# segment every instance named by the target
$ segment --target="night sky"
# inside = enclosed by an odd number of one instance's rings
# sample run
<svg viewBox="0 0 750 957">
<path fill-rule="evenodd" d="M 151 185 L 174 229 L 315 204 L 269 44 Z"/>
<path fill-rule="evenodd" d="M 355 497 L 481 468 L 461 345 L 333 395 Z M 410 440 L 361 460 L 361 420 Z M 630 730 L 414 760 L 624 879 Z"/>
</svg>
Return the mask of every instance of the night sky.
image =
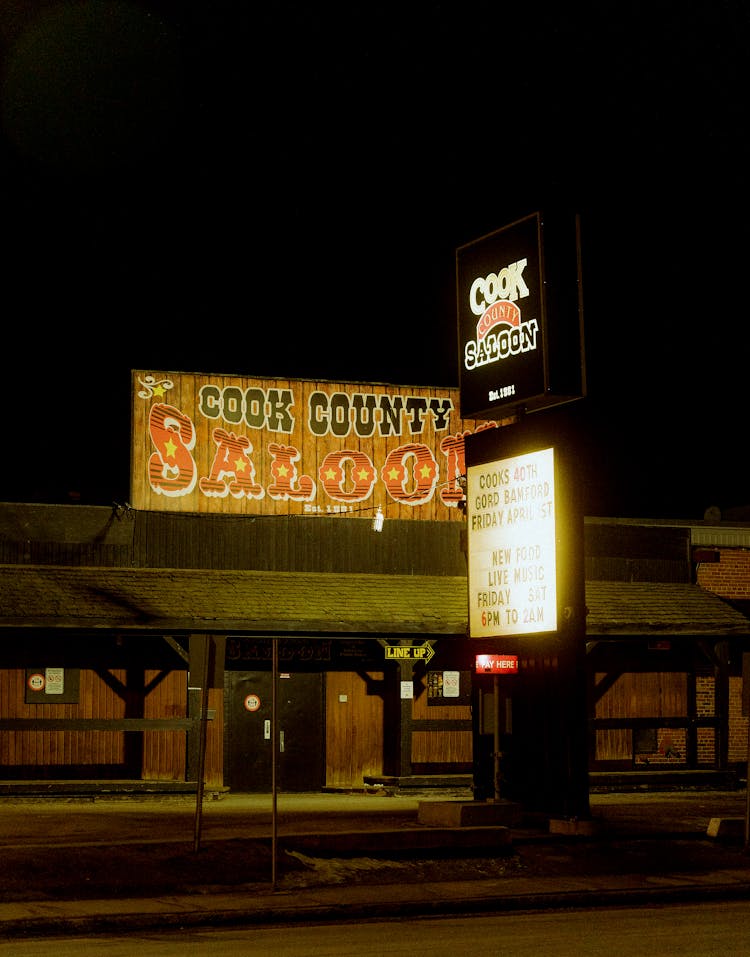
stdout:
<svg viewBox="0 0 750 957">
<path fill-rule="evenodd" d="M 458 385 L 455 249 L 539 209 L 557 208 L 581 214 L 588 393 L 581 470 L 586 515 L 698 519 L 713 505 L 726 517 L 750 503 L 745 477 L 747 346 L 749 8 L 737 0 L 692 3 L 622 2 L 543 6 L 497 3 L 367 4 L 136 2 L 10 0 L 0 8 L 0 48 L 3 418 L 0 500 L 108 504 L 128 498 L 130 372 L 131 368 L 422 385 Z"/>
</svg>

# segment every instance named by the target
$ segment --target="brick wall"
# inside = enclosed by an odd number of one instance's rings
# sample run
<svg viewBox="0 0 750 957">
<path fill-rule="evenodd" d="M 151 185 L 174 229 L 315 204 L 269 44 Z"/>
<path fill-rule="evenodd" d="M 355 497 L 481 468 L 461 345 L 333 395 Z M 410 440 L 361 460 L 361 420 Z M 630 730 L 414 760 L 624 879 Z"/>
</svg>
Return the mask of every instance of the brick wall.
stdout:
<svg viewBox="0 0 750 957">
<path fill-rule="evenodd" d="M 750 550 L 723 547 L 720 551 L 720 561 L 716 562 L 699 563 L 696 567 L 696 580 L 698 585 L 727 600 L 750 600 Z M 748 758 L 748 718 L 742 716 L 742 677 L 732 676 L 729 680 L 729 695 L 728 762 L 733 763 L 746 763 Z M 703 761 L 699 742 L 699 761 Z"/>
<path fill-rule="evenodd" d="M 729 677 L 729 709 L 728 720 L 729 724 L 728 737 L 728 762 L 746 763 L 748 759 L 748 718 L 742 716 L 741 702 L 742 694 L 742 677 Z"/>
<path fill-rule="evenodd" d="M 742 549 L 720 549 L 720 562 L 698 563 L 696 571 L 697 584 L 725 599 L 740 600 L 750 599 L 750 551 Z"/>
<path fill-rule="evenodd" d="M 696 712 L 698 717 L 713 717 L 715 713 L 715 682 L 713 674 L 696 674 Z M 697 759 L 698 765 L 706 765 L 713 766 L 716 759 L 715 732 L 714 728 L 697 728 Z"/>
</svg>

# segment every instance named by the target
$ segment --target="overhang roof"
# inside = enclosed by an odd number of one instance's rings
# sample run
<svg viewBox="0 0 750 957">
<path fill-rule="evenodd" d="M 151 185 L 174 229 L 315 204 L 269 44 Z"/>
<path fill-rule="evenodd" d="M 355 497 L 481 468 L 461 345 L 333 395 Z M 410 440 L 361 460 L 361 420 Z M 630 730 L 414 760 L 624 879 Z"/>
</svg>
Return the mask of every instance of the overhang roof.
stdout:
<svg viewBox="0 0 750 957">
<path fill-rule="evenodd" d="M 351 635 L 356 634 L 465 635 L 467 625 L 466 580 L 462 578 L 427 576 L 173 569 L 150 568 L 30 566 L 0 565 L 0 628 L 169 633 Z"/>
<path fill-rule="evenodd" d="M 588 581 L 586 585 L 587 631 L 588 636 L 647 635 L 687 635 L 691 636 L 750 635 L 750 619 L 718 596 L 694 584 L 682 583 L 596 581 Z"/>
<path fill-rule="evenodd" d="M 211 570 L 64 566 L 0 565 L 0 630 L 27 630 L 146 632 L 161 634 L 290 634 L 331 636 L 384 635 L 464 637 L 468 630 L 468 595 L 466 577 Z M 602 637 L 624 635 L 750 635 L 750 620 L 715 594 L 691 584 L 586 581 L 587 635 Z"/>
</svg>

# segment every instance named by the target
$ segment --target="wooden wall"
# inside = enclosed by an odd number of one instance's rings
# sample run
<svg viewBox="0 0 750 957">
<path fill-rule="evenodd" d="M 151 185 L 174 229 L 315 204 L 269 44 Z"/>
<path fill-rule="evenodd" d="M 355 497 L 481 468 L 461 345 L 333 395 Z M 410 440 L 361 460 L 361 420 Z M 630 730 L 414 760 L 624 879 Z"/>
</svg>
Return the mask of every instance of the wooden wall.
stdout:
<svg viewBox="0 0 750 957">
<path fill-rule="evenodd" d="M 383 740 L 384 728 L 382 695 L 371 692 L 383 682 L 383 673 L 370 672 L 365 676 L 352 672 L 328 672 L 326 676 L 326 787 L 340 789 L 357 789 L 363 787 L 364 776 L 380 776 L 383 772 Z"/>
<path fill-rule="evenodd" d="M 5 730 L 0 736 L 0 775 L 7 777 L 42 776 L 59 777 L 61 772 L 70 777 L 102 777 L 136 778 L 170 781 L 184 780 L 186 747 L 186 731 L 144 731 L 102 730 L 100 725 L 94 730 L 43 730 L 44 721 L 79 721 L 84 720 L 115 721 L 129 717 L 126 698 L 114 689 L 127 686 L 125 669 L 112 669 L 104 675 L 89 669 L 79 670 L 79 703 L 55 704 L 24 703 L 26 669 L 0 669 L 0 718 L 7 720 L 22 719 L 38 722 L 37 730 Z M 147 718 L 186 717 L 186 672 L 171 672 L 155 684 L 154 690 L 144 698 L 142 717 Z M 154 671 L 145 671 L 145 686 L 162 674 Z"/>
<path fill-rule="evenodd" d="M 125 565 L 134 567 L 241 568 L 459 575 L 467 573 L 462 522 L 389 520 L 380 534 L 372 533 L 369 520 L 354 516 L 292 515 L 267 516 L 188 514 L 160 511 L 139 511 L 81 506 L 18 506 L 0 503 L 0 561 L 35 563 Z M 597 703 L 593 721 L 592 768 L 631 765 L 640 757 L 634 754 L 634 728 L 656 727 L 658 734 L 656 761 L 666 733 L 679 745 L 679 732 L 689 724 L 692 701 L 687 671 L 653 674 L 642 672 L 624 674 Z M 5 731 L 0 732 L 0 776 L 46 775 L 67 767 L 70 774 L 99 774 L 105 778 L 132 772 L 132 734 L 119 731 Z M 327 735 L 330 787 L 360 787 L 363 775 L 382 775 L 383 697 L 367 694 L 359 675 L 328 672 Z M 683 581 L 690 573 L 685 558 L 689 529 L 635 528 L 588 519 L 585 524 L 587 579 Z M 24 672 L 18 657 L 19 640 L 7 634 L 0 664 L 0 718 L 123 718 L 124 702 L 93 668 L 81 663 L 81 705 L 24 705 Z M 185 732 L 149 731 L 142 735 L 142 763 L 134 772 L 146 779 L 173 781 L 185 780 Z M 429 765 L 470 760 L 471 732 L 454 728 L 440 731 L 415 729 L 412 740 L 411 763 Z M 168 679 L 154 686 L 145 700 L 144 717 L 185 717 L 185 672 L 177 670 Z M 218 717 L 209 724 L 206 781 L 210 787 L 222 786 L 222 691 L 211 691 L 210 707 Z M 414 720 L 439 719 L 443 710 L 414 699 Z M 701 742 L 712 733 L 717 717 L 701 717 L 697 731 Z M 340 693 L 357 705 L 351 718 L 337 706 Z M 736 716 L 728 735 L 737 723 L 744 737 L 747 720 Z M 124 671 L 111 666 L 112 679 L 123 681 Z M 444 717 L 457 720 L 460 709 L 450 707 Z M 142 640 L 155 643 L 163 639 L 155 635 Z M 699 744 L 699 754 L 710 752 L 709 747 Z M 149 669 L 147 683 L 157 674 Z"/>
<path fill-rule="evenodd" d="M 72 506 L 23 506 L 16 510 L 0 504 L 0 544 L 6 549 L 0 559 L 56 564 L 110 564 L 134 567 L 235 568 L 412 574 L 460 575 L 466 572 L 463 525 L 457 522 L 388 520 L 380 534 L 372 532 L 370 520 L 354 517 L 201 515 Z M 142 734 L 142 768 L 129 768 L 125 732 L 91 731 L 0 731 L 0 775 L 39 777 L 48 773 L 46 757 L 54 740 L 60 774 L 95 776 L 98 768 L 103 779 L 137 774 L 147 780 L 186 781 L 186 732 L 149 731 Z M 326 673 L 332 684 L 327 721 L 330 786 L 361 788 L 364 775 L 379 776 L 383 770 L 383 696 L 368 694 L 359 675 L 331 671 Z M 3 666 L 16 675 L 17 685 L 2 687 L 0 718 L 53 716 L 117 719 L 124 715 L 123 701 L 98 679 L 91 659 L 79 640 L 76 661 L 82 668 L 81 702 L 89 696 L 88 706 L 44 706 L 45 710 L 23 709 L 23 662 L 13 641 L 5 645 Z M 164 668 L 177 667 L 170 679 L 154 683 L 145 700 L 144 718 L 186 717 L 185 674 L 167 655 Z M 209 787 L 223 786 L 223 708 L 220 690 L 212 690 L 210 708 L 216 716 L 208 725 L 205 783 Z M 165 640 L 159 636 L 143 636 L 142 660 L 148 665 Z M 99 641 L 90 647 L 100 668 L 114 665 L 118 658 Z M 350 724 L 337 706 L 338 694 L 348 694 L 357 710 Z M 59 664 L 54 636 L 48 636 L 39 660 Z M 157 673 L 148 669 L 143 684 L 151 686 Z M 432 742 L 428 746 L 429 760 L 439 760 Z M 29 639 L 28 654 L 38 647 L 36 639 Z M 452 741 L 448 757 L 462 747 Z M 71 753 L 73 764 L 62 758 Z M 123 674 L 112 666 L 113 675 Z"/>
<path fill-rule="evenodd" d="M 349 672 L 328 672 L 326 676 L 326 786 L 339 789 L 360 789 L 366 777 L 378 777 L 384 774 L 384 690 L 387 681 L 385 672 L 369 672 L 365 675 Z M 410 736 L 411 765 L 429 768 L 423 772 L 432 774 L 464 772 L 471 766 L 473 751 L 470 707 L 466 705 L 450 706 L 428 706 L 426 694 L 411 700 L 411 720 L 409 729 L 401 732 Z M 420 721 L 434 725 L 427 730 L 418 730 Z M 452 726 L 446 729 L 438 729 L 433 726 L 443 721 Z"/>
<path fill-rule="evenodd" d="M 444 721 L 453 723 L 463 721 L 467 724 L 466 728 L 418 730 L 417 724 L 412 732 L 411 765 L 428 765 L 438 773 L 437 768 L 441 765 L 445 765 L 448 773 L 455 770 L 455 766 L 460 765 L 470 766 L 472 762 L 473 748 L 473 736 L 471 728 L 471 708 L 467 705 L 436 705 L 428 706 L 428 697 L 424 694 L 412 700 L 412 718 L 413 722 L 426 721 L 435 722 Z"/>
<path fill-rule="evenodd" d="M 45 770 L 53 776 L 56 766 L 75 768 L 79 776 L 89 766 L 92 770 L 91 776 L 96 777 L 101 767 L 125 769 L 125 741 L 123 732 L 88 731 L 5 731 L 0 736 L 0 772 L 22 777 L 36 768 L 43 775 Z M 92 671 L 82 671 L 80 675 L 80 704 L 24 704 L 26 669 L 0 669 L 0 691 L 1 713 L 3 718 L 48 719 L 64 719 L 124 716 L 124 702 Z"/>
<path fill-rule="evenodd" d="M 683 672 L 631 672 L 621 674 L 614 683 L 596 702 L 594 712 L 594 742 L 593 769 L 617 768 L 632 769 L 638 765 L 647 766 L 660 764 L 683 765 L 688 761 L 685 743 L 685 730 L 691 722 L 694 702 L 690 702 L 688 676 Z M 595 679 L 598 683 L 607 677 L 603 674 L 596 674 Z"/>
<path fill-rule="evenodd" d="M 371 519 L 352 517 L 270 517 L 198 516 L 151 512 L 134 515 L 133 561 L 138 567 L 206 568 L 385 574 L 418 574 L 462 576 L 466 574 L 464 524 L 434 521 L 387 520 L 381 533 L 372 532 Z"/>
</svg>

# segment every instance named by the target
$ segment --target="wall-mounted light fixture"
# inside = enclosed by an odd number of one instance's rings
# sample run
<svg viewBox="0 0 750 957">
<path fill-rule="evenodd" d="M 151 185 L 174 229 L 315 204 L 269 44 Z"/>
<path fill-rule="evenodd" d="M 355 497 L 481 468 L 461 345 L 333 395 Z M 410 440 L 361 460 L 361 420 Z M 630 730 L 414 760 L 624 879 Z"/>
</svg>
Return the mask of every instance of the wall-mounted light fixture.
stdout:
<svg viewBox="0 0 750 957">
<path fill-rule="evenodd" d="M 113 515 L 119 520 L 126 518 L 132 520 L 134 517 L 135 510 L 129 502 L 121 503 L 115 501 L 112 503 Z"/>
<path fill-rule="evenodd" d="M 357 513 L 372 511 L 375 513 L 371 521 L 371 527 L 373 531 L 381 532 L 383 528 L 385 520 L 385 515 L 381 505 L 376 506 L 365 506 L 358 508 L 349 508 L 348 510 L 335 513 L 338 516 L 348 516 Z M 289 517 L 296 518 L 309 517 L 307 514 L 294 514 Z M 326 517 L 334 517 L 327 514 Z"/>
</svg>

